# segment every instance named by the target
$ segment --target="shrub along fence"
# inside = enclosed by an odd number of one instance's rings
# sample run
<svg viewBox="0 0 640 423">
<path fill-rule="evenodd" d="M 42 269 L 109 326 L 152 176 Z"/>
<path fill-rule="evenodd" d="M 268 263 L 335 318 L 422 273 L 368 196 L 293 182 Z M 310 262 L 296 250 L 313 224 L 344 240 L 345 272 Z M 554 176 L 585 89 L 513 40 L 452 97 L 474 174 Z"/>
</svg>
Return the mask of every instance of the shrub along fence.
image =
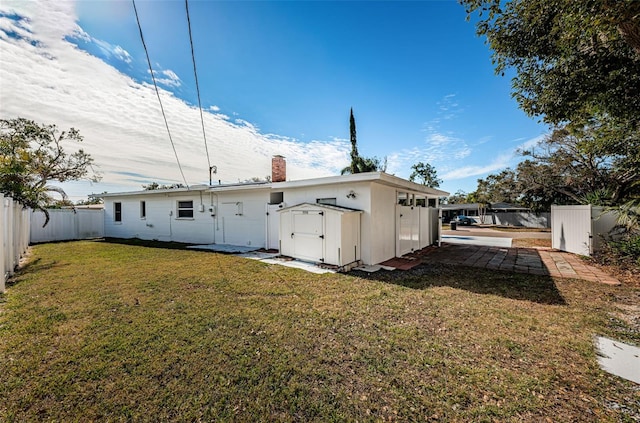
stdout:
<svg viewBox="0 0 640 423">
<path fill-rule="evenodd" d="M 10 197 L 6 197 L 0 192 L 0 234 L 1 238 L 0 247 L 0 293 L 5 292 L 6 286 L 6 281 L 14 272 L 19 263 L 20 259 L 26 252 L 29 244 L 30 236 L 30 211 L 19 203 L 15 201 Z"/>
</svg>

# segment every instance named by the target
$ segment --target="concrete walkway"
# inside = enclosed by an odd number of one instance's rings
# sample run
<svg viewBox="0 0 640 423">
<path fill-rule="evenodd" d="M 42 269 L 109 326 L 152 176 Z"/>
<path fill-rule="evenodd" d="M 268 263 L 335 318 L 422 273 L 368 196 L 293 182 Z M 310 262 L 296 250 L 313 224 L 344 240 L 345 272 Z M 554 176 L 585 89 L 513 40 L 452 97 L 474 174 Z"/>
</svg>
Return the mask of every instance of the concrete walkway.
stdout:
<svg viewBox="0 0 640 423">
<path fill-rule="evenodd" d="M 509 248 L 485 246 L 443 243 L 441 247 L 428 247 L 413 254 L 414 258 L 419 258 L 424 263 L 439 263 L 508 271 L 563 278 L 573 278 L 614 285 L 621 284 L 618 280 L 595 267 L 586 264 L 574 254 L 553 250 L 549 248 Z"/>
</svg>

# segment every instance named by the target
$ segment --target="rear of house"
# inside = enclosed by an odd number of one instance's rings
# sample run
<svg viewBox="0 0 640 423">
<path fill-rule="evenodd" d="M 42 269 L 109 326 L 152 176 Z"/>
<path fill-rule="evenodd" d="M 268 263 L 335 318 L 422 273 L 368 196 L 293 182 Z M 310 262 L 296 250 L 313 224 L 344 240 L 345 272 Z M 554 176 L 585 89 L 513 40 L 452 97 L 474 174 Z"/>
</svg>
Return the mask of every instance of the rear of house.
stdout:
<svg viewBox="0 0 640 423">
<path fill-rule="evenodd" d="M 223 244 L 280 250 L 300 259 L 343 265 L 351 256 L 352 246 L 357 245 L 352 260 L 369 264 L 375 264 L 434 243 L 439 239 L 438 198 L 449 194 L 381 172 L 376 172 L 292 181 L 284 181 L 283 158 L 277 155 L 274 159 L 274 182 L 233 184 L 159 190 L 103 194 L 105 205 L 105 236 L 203 244 Z M 327 212 L 333 222 L 329 233 L 325 222 L 321 233 L 317 234 L 323 240 L 321 257 L 305 249 L 318 248 L 319 242 L 314 240 L 305 248 L 303 242 L 291 244 L 291 231 L 283 247 L 282 216 L 289 213 L 289 220 L 295 210 L 312 215 Z M 308 223 L 320 224 L 310 217 Z"/>
</svg>

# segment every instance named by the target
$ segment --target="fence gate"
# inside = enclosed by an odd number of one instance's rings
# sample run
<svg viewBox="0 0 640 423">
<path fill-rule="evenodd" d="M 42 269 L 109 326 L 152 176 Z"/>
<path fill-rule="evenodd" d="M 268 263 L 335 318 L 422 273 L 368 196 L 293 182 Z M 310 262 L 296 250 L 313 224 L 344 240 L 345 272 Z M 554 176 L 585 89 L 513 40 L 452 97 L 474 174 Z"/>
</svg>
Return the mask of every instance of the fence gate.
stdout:
<svg viewBox="0 0 640 423">
<path fill-rule="evenodd" d="M 589 205 L 561 206 L 556 206 L 552 205 L 551 212 L 552 244 L 552 248 L 577 254 L 589 256 L 599 249 L 602 242 L 602 237 L 608 233 L 616 224 L 616 215 L 612 212 L 607 212 L 601 207 L 596 207 Z"/>
</svg>

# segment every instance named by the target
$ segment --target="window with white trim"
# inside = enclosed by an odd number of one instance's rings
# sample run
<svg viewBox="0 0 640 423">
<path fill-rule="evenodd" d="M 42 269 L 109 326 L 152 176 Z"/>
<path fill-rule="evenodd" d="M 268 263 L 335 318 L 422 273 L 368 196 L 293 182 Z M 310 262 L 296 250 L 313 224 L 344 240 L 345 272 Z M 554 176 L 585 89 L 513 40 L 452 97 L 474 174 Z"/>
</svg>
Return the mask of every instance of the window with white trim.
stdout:
<svg viewBox="0 0 640 423">
<path fill-rule="evenodd" d="M 140 201 L 140 217 L 141 219 L 145 219 L 146 217 L 146 201 Z"/>
<path fill-rule="evenodd" d="M 177 201 L 177 218 L 190 219 L 194 218 L 194 208 L 192 199 L 187 201 Z"/>
</svg>

